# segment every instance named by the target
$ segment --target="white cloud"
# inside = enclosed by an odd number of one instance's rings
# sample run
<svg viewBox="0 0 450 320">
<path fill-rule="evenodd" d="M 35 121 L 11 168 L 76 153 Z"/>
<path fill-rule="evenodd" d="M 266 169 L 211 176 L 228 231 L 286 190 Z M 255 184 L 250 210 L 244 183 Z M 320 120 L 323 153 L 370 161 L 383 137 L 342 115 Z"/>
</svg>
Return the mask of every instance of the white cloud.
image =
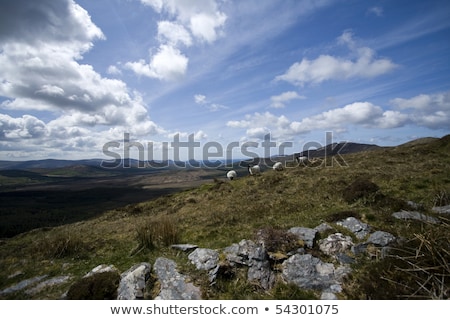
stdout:
<svg viewBox="0 0 450 320">
<path fill-rule="evenodd" d="M 413 122 L 421 126 L 433 129 L 445 128 L 450 129 L 450 91 L 446 92 L 433 94 L 421 94 L 408 99 L 398 98 L 391 100 L 390 103 L 397 109 L 410 112 L 410 117 Z"/>
<path fill-rule="evenodd" d="M 351 59 L 336 57 L 329 55 L 321 55 L 317 58 L 313 60 L 304 58 L 299 62 L 293 63 L 285 73 L 275 78 L 278 81 L 286 81 L 295 85 L 302 86 L 309 83 L 317 84 L 329 80 L 343 80 L 355 78 L 373 78 L 389 72 L 398 67 L 391 60 L 383 58 L 377 59 L 373 50 L 367 47 L 353 48 L 355 45 L 351 32 L 346 31 L 338 39 L 338 43 L 345 44 L 356 54 L 356 59 Z"/>
<path fill-rule="evenodd" d="M 196 104 L 205 104 L 206 102 L 206 97 L 205 95 L 197 94 L 195 96 L 194 94 L 194 99 Z"/>
<path fill-rule="evenodd" d="M 181 44 L 189 47 L 193 45 L 194 41 L 212 43 L 223 33 L 223 28 L 227 18 L 226 14 L 220 11 L 216 0 L 200 0 L 196 1 L 172 0 L 141 0 L 142 4 L 149 6 L 161 15 L 162 20 L 158 22 L 158 39 L 160 43 L 158 52 L 150 58 L 148 65 L 143 58 L 134 62 L 127 62 L 124 66 L 136 73 L 136 74 L 158 79 L 171 81 L 180 79 L 186 73 L 189 60 L 189 58 L 179 50 L 178 46 Z"/>
<path fill-rule="evenodd" d="M 72 1 L 46 1 L 34 2 L 18 0 L 10 3 L 11 9 L 7 15 L 2 9 L 0 17 L 11 24 L 0 32 L 0 64 L 2 68 L 0 75 L 0 94 L 3 98 L 0 107 L 6 111 L 11 110 L 15 113 L 22 110 L 35 111 L 42 111 L 46 118 L 54 118 L 45 121 L 34 115 L 13 116 L 6 114 L 0 114 L 0 139 L 2 148 L 6 148 L 14 154 L 24 154 L 39 149 L 39 153 L 65 157 L 62 152 L 75 151 L 92 153 L 101 151 L 105 142 L 122 136 L 124 131 L 140 137 L 165 133 L 163 129 L 151 120 L 146 107 L 138 93 L 131 92 L 123 81 L 102 77 L 91 65 L 79 63 L 85 52 L 91 48 L 95 40 L 105 39 L 103 33 L 91 20 L 87 12 Z M 108 68 L 109 73 L 115 74 L 119 70 L 113 67 Z M 11 143 L 20 140 L 17 144 Z"/>
<path fill-rule="evenodd" d="M 162 42 L 166 42 L 171 45 L 176 46 L 179 42 L 187 46 L 192 46 L 192 40 L 190 35 L 188 31 L 180 24 L 169 21 L 158 21 L 158 36 Z"/>
<path fill-rule="evenodd" d="M 110 65 L 107 69 L 107 73 L 111 75 L 121 75 L 122 73 L 120 69 L 116 66 L 114 65 Z"/>
<path fill-rule="evenodd" d="M 304 96 L 300 96 L 297 92 L 293 91 L 288 91 L 276 96 L 271 96 L 271 107 L 276 108 L 284 108 L 286 104 L 290 102 L 291 100 L 300 99 L 305 99 L 305 97 Z"/>
<path fill-rule="evenodd" d="M 246 136 L 250 138 L 260 138 L 265 134 L 270 133 L 276 139 L 281 139 L 290 140 L 295 136 L 301 134 L 305 134 L 315 130 L 333 130 L 337 132 L 346 132 L 350 126 L 359 126 L 365 128 L 380 128 L 384 129 L 400 127 L 405 125 L 410 122 L 410 117 L 397 111 L 385 111 L 380 107 L 368 102 L 356 102 L 340 108 L 331 109 L 313 116 L 304 118 L 298 121 L 292 121 L 283 115 L 277 116 L 269 112 L 261 113 L 256 112 L 252 115 L 246 115 L 244 120 L 234 121 L 229 121 L 226 125 L 232 128 L 246 129 Z"/>
<path fill-rule="evenodd" d="M 185 75 L 188 63 L 188 58 L 182 54 L 178 49 L 169 45 L 161 45 L 159 48 L 157 53 L 151 57 L 151 61 L 148 64 L 142 59 L 136 62 L 127 62 L 125 65 L 126 68 L 133 70 L 136 74 L 158 79 L 171 81 L 179 79 Z"/>
<path fill-rule="evenodd" d="M 368 11 L 369 14 L 372 14 L 378 17 L 384 16 L 383 15 L 384 11 L 382 7 L 378 6 L 375 6 L 368 9 Z"/>
<path fill-rule="evenodd" d="M 189 26 L 191 31 L 193 35 L 201 40 L 211 43 L 215 41 L 218 37 L 218 33 L 217 29 L 223 26 L 227 18 L 226 14 L 219 12 L 214 12 L 213 14 L 209 13 L 201 13 L 194 15 L 190 18 L 190 22 Z"/>
<path fill-rule="evenodd" d="M 194 96 L 194 100 L 196 104 L 204 106 L 205 108 L 211 112 L 215 112 L 221 110 L 227 109 L 229 108 L 225 106 L 220 104 L 214 103 L 212 103 L 207 100 L 205 95 L 197 94 L 195 95 Z"/>
</svg>

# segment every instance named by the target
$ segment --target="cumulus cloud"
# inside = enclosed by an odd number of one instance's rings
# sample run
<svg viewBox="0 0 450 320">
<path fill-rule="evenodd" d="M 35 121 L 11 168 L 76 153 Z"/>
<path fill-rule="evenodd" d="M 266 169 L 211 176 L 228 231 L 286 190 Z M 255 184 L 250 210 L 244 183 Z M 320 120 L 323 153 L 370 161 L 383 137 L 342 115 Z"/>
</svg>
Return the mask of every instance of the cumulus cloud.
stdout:
<svg viewBox="0 0 450 320">
<path fill-rule="evenodd" d="M 144 58 L 134 62 L 126 62 L 125 67 L 140 75 L 161 80 L 173 81 L 182 78 L 186 73 L 189 61 L 189 58 L 181 52 L 179 46 L 182 45 L 189 47 L 194 44 L 194 40 L 201 43 L 205 42 L 210 44 L 217 40 L 218 37 L 223 34 L 223 27 L 227 18 L 226 14 L 220 11 L 216 0 L 203 0 L 192 2 L 180 0 L 141 0 L 142 4 L 149 6 L 154 10 L 161 15 L 162 20 L 158 22 L 158 33 L 157 38 L 160 44 L 156 54 L 150 56 L 148 64 Z"/>
<path fill-rule="evenodd" d="M 151 61 L 147 64 L 144 59 L 134 62 L 126 62 L 125 67 L 134 71 L 137 75 L 141 75 L 162 80 L 177 80 L 185 75 L 188 63 L 188 58 L 181 53 L 177 48 L 169 45 L 161 45 L 159 48 L 157 53 L 151 57 Z"/>
<path fill-rule="evenodd" d="M 167 42 L 168 44 L 176 46 L 179 43 L 183 44 L 187 46 L 192 46 L 192 39 L 189 33 L 181 24 L 169 21 L 159 21 L 158 24 L 158 36 L 161 42 Z"/>
<path fill-rule="evenodd" d="M 291 139 L 295 136 L 301 134 L 305 134 L 315 130 L 334 130 L 338 132 L 346 132 L 350 126 L 358 126 L 366 128 L 381 128 L 386 129 L 400 127 L 405 125 L 411 121 L 409 115 L 390 110 L 384 111 L 381 107 L 368 102 L 356 102 L 340 108 L 336 108 L 296 121 L 292 121 L 283 115 L 277 116 L 269 112 L 261 113 L 255 113 L 252 115 L 248 115 L 242 120 L 228 121 L 227 126 L 234 128 L 246 129 L 246 136 L 249 138 L 260 138 L 270 132 L 275 139 Z"/>
<path fill-rule="evenodd" d="M 85 53 L 93 47 L 94 42 L 105 38 L 101 30 L 91 20 L 87 12 L 73 1 L 34 1 L 18 0 L 7 4 L 7 10 L 0 11 L 0 64 L 2 68 L 0 75 L 0 94 L 3 98 L 0 107 L 6 111 L 10 110 L 14 113 L 39 111 L 49 117 L 49 111 L 56 119 L 45 121 L 34 115 L 11 116 L 5 113 L 0 114 L 0 135 L 1 147 L 23 154 L 27 150 L 35 150 L 36 144 L 41 149 L 50 150 L 47 154 L 52 154 L 51 150 L 94 150 L 101 150 L 103 143 L 113 137 L 120 137 L 126 131 L 141 136 L 163 133 L 166 132 L 151 120 L 146 107 L 138 93 L 131 92 L 124 82 L 116 79 L 102 77 L 91 65 L 79 63 Z M 108 70 L 110 74 L 116 74 L 118 70 L 110 66 Z M 21 138 L 21 143 L 11 143 Z"/>
<path fill-rule="evenodd" d="M 390 102 L 395 108 L 404 112 L 409 112 L 411 120 L 415 123 L 422 126 L 433 129 L 439 129 L 441 128 L 450 129 L 450 91 L 433 94 L 421 94 L 408 99 L 402 98 L 397 98 L 390 101 Z"/>
<path fill-rule="evenodd" d="M 347 45 L 356 58 L 352 59 L 345 58 L 328 55 L 322 55 L 312 60 L 304 58 L 299 62 L 293 63 L 285 73 L 275 78 L 276 81 L 286 81 L 292 84 L 302 86 L 309 83 L 317 84 L 329 80 L 342 80 L 356 78 L 373 78 L 389 72 L 398 67 L 391 60 L 384 58 L 376 58 L 375 51 L 367 47 L 356 47 L 352 35 L 351 31 L 346 31 L 338 39 L 338 43 Z"/>
<path fill-rule="evenodd" d="M 301 99 L 305 99 L 305 97 L 304 96 L 300 96 L 297 92 L 293 91 L 288 91 L 276 96 L 271 96 L 271 104 L 270 106 L 274 108 L 284 108 L 287 103 L 288 103 L 292 100 Z"/>
</svg>

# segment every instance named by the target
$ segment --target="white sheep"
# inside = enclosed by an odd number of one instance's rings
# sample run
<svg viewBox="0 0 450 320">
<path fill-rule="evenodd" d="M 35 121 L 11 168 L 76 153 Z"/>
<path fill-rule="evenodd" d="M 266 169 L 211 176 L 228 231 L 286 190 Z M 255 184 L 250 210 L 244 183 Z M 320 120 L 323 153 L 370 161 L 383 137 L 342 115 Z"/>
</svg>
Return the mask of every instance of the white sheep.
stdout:
<svg viewBox="0 0 450 320">
<path fill-rule="evenodd" d="M 298 164 L 300 164 L 307 165 L 309 162 L 309 160 L 307 156 L 299 156 L 295 158 L 297 159 L 296 160 Z"/>
<path fill-rule="evenodd" d="M 227 172 L 227 178 L 230 180 L 232 180 L 237 177 L 237 172 L 233 170 L 231 170 Z"/>
<path fill-rule="evenodd" d="M 256 175 L 260 174 L 261 170 L 259 165 L 253 165 L 253 166 L 249 164 L 248 166 L 248 170 L 250 175 Z"/>
<path fill-rule="evenodd" d="M 273 169 L 276 171 L 282 171 L 284 169 L 283 166 L 282 162 L 277 162 L 273 165 Z"/>
</svg>

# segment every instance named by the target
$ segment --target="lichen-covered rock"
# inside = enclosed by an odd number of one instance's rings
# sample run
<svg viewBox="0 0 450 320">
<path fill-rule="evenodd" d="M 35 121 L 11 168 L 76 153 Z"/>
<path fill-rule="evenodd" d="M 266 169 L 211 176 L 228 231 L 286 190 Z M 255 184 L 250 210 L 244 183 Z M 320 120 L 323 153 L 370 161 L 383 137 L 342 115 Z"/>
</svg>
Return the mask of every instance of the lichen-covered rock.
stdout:
<svg viewBox="0 0 450 320">
<path fill-rule="evenodd" d="M 301 227 L 294 227 L 290 229 L 289 228 L 289 232 L 295 235 L 301 240 L 303 240 L 308 248 L 312 248 L 313 247 L 315 243 L 315 239 L 318 232 L 316 229 Z"/>
<path fill-rule="evenodd" d="M 301 288 L 306 289 L 314 289 L 327 291 L 331 291 L 332 286 L 339 285 L 344 275 L 348 273 L 351 269 L 344 267 L 340 267 L 336 269 L 333 264 L 321 261 L 320 259 L 309 254 L 296 254 L 283 262 L 283 268 L 282 275 L 285 281 L 295 284 Z"/>
<path fill-rule="evenodd" d="M 156 259 L 153 268 L 155 274 L 160 284 L 160 291 L 158 295 L 155 299 L 158 300 L 197 300 L 201 299 L 201 292 L 199 288 L 188 282 L 186 277 L 178 272 L 176 263 L 172 260 L 161 257 Z"/>
<path fill-rule="evenodd" d="M 370 230 L 370 226 L 367 224 L 353 217 L 349 217 L 345 219 L 337 222 L 336 224 L 344 227 L 354 233 L 357 238 L 359 239 L 363 239 L 369 234 Z"/>
<path fill-rule="evenodd" d="M 406 220 L 416 220 L 433 224 L 439 224 L 440 220 L 434 217 L 432 217 L 416 211 L 398 211 L 400 212 L 395 212 L 391 215 L 397 219 Z"/>
<path fill-rule="evenodd" d="M 145 291 L 147 280 L 150 278 L 151 266 L 149 263 L 143 262 L 132 267 L 128 270 L 121 274 L 121 278 L 118 290 L 118 300 L 130 300 L 143 299 Z"/>
<path fill-rule="evenodd" d="M 326 238 L 319 241 L 319 247 L 322 252 L 328 255 L 333 256 L 338 254 L 343 253 L 350 249 L 354 245 L 350 236 L 345 236 L 341 233 L 335 233 L 330 235 Z"/>
<path fill-rule="evenodd" d="M 388 245 L 396 241 L 396 238 L 390 233 L 383 231 L 376 231 L 370 235 L 367 241 L 367 243 L 375 244 L 375 245 L 383 247 Z"/>
</svg>

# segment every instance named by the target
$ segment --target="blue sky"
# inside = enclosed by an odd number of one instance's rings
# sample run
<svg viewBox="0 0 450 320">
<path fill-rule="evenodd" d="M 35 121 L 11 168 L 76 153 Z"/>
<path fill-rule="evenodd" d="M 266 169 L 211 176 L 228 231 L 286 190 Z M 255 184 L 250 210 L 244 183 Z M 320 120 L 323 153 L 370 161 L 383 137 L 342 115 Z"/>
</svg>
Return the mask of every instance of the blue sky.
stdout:
<svg viewBox="0 0 450 320">
<path fill-rule="evenodd" d="M 151 142 L 155 159 L 162 156 L 163 142 L 171 143 L 176 135 L 185 142 L 191 134 L 201 147 L 195 149 L 195 158 L 203 158 L 203 146 L 209 142 L 216 142 L 225 148 L 231 143 L 260 142 L 269 133 L 277 146 L 288 141 L 293 144 L 285 153 L 299 152 L 307 142 L 325 143 L 326 132 L 332 132 L 334 140 L 376 144 L 386 146 L 400 144 L 419 137 L 440 137 L 450 132 L 450 3 L 446 1 L 269 0 L 245 1 L 219 0 L 59 0 L 7 0 L 0 3 L 0 160 L 106 158 L 102 146 L 111 141 L 120 142 L 120 148 L 110 150 L 121 154 L 124 133 L 129 133 L 130 139 L 146 146 Z M 241 158 L 240 148 L 234 148 L 232 157 Z M 187 159 L 187 150 L 181 150 L 181 157 Z M 263 149 L 256 147 L 252 150 L 260 155 Z"/>
</svg>

